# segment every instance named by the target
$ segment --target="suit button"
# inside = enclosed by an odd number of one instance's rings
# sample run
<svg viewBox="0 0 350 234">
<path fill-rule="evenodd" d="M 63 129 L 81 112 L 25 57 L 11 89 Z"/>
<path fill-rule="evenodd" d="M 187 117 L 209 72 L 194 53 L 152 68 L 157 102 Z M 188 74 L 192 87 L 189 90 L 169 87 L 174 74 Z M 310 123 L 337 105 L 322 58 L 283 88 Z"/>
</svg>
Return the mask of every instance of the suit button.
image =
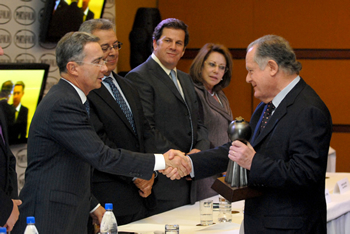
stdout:
<svg viewBox="0 0 350 234">
<path fill-rule="evenodd" d="M 188 132 L 188 136 L 191 136 L 191 132 Z"/>
</svg>

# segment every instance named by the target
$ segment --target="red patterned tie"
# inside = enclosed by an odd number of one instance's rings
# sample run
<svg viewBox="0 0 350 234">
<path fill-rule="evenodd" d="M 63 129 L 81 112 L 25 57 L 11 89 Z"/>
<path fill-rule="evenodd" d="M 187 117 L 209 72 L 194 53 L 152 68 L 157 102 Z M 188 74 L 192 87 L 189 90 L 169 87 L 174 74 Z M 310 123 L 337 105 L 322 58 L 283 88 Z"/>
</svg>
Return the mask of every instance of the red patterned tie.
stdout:
<svg viewBox="0 0 350 234">
<path fill-rule="evenodd" d="M 262 121 L 260 127 L 260 131 L 262 131 L 265 127 L 270 117 L 272 112 L 275 108 L 276 107 L 272 104 L 272 100 L 271 102 L 267 103 L 267 107 L 264 113 Z"/>
</svg>

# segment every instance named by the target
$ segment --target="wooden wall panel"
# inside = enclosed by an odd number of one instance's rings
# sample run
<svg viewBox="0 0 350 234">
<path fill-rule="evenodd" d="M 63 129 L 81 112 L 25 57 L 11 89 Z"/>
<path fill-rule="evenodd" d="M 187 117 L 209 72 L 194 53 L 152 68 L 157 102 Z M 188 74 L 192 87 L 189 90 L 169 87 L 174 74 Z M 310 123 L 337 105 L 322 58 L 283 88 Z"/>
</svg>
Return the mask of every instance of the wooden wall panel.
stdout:
<svg viewBox="0 0 350 234">
<path fill-rule="evenodd" d="M 251 30 L 253 26 L 253 13 L 251 10 L 253 6 L 253 1 L 214 1 L 202 0 L 189 1 L 185 0 L 175 1 L 159 0 L 159 8 L 163 18 L 167 18 L 174 17 L 182 20 L 189 26 L 190 39 L 189 48 L 200 48 L 206 43 L 210 42 L 217 43 L 219 42 L 228 46 L 235 45 L 234 47 L 246 47 L 246 43 L 251 40 L 253 31 Z"/>
<path fill-rule="evenodd" d="M 220 42 L 231 48 L 244 48 L 253 40 L 266 34 L 277 34 L 283 36 L 291 43 L 294 48 L 350 48 L 350 31 L 348 30 L 350 19 L 350 15 L 348 10 L 350 7 L 350 2 L 341 0 L 327 1 L 305 1 L 301 0 L 287 1 L 261 0 L 232 0 L 228 1 L 222 0 L 215 1 L 207 0 L 179 0 L 175 1 L 163 0 L 159 0 L 159 8 L 163 18 L 175 17 L 181 19 L 189 25 L 190 35 L 190 41 L 189 48 L 199 48 L 207 42 Z"/>
<path fill-rule="evenodd" d="M 348 133 L 333 133 L 331 141 L 331 147 L 335 149 L 336 153 L 336 172 L 350 172 L 350 162 L 349 164 L 350 159 L 349 146 L 350 138 L 350 134 Z"/>
<path fill-rule="evenodd" d="M 332 118 L 334 124 L 350 124 L 350 95 L 349 86 L 350 80 L 348 76 L 347 71 L 350 66 L 350 60 L 300 60 L 303 66 L 300 74 L 306 81 L 306 82 L 312 86 L 326 104 L 331 112 Z"/>
<path fill-rule="evenodd" d="M 118 72 L 125 72 L 130 71 L 130 48 L 129 35 L 132 29 L 133 24 L 136 13 L 138 8 L 144 7 L 157 8 L 157 0 L 115 0 L 116 10 L 116 21 L 117 37 L 123 44 L 122 48 L 119 52 L 118 68 L 117 66 Z"/>
</svg>

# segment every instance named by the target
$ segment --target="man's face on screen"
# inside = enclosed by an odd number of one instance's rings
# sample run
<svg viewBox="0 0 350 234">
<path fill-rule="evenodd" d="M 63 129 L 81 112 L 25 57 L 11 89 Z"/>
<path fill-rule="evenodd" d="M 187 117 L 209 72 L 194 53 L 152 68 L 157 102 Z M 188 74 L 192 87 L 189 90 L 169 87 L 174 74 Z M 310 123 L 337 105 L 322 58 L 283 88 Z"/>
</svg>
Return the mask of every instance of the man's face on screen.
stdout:
<svg viewBox="0 0 350 234">
<path fill-rule="evenodd" d="M 108 49 L 104 52 L 104 56 L 107 62 L 106 65 L 108 69 L 108 70 L 105 75 L 109 75 L 111 71 L 115 70 L 115 69 L 117 65 L 119 55 L 119 51 L 118 48 L 114 49 L 115 48 L 112 48 L 115 43 L 119 43 L 115 32 L 111 29 L 112 30 L 94 30 L 92 34 L 100 38 L 100 39 L 99 43 L 101 47 L 108 47 Z"/>
<path fill-rule="evenodd" d="M 13 95 L 13 104 L 16 108 L 18 106 L 21 101 L 21 99 L 24 93 L 23 88 L 23 86 L 21 85 L 16 85 L 14 86 Z"/>
</svg>

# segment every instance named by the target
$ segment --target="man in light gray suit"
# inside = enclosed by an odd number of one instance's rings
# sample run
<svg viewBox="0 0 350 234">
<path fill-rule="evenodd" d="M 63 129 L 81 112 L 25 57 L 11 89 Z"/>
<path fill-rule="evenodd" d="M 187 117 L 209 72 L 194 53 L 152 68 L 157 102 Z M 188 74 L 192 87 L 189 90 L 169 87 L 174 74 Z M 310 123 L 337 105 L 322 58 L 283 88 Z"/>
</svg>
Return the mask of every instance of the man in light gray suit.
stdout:
<svg viewBox="0 0 350 234">
<path fill-rule="evenodd" d="M 89 120 L 89 108 L 86 102 L 86 95 L 93 89 L 100 88 L 103 75 L 107 68 L 103 59 L 103 52 L 98 42 L 99 38 L 90 34 L 81 32 L 72 32 L 65 35 L 58 44 L 56 50 L 56 58 L 62 79 L 48 93 L 39 105 L 33 118 L 29 133 L 28 146 L 28 166 L 25 176 L 26 181 L 20 195 L 24 203 L 20 208 L 21 216 L 14 229 L 13 233 L 23 233 L 26 225 L 24 220 L 28 216 L 35 216 L 37 229 L 41 233 L 86 233 L 89 212 L 97 224 L 101 221 L 104 210 L 91 195 L 90 187 L 92 170 L 91 166 L 108 173 L 147 179 L 151 178 L 154 170 L 163 169 L 172 164 L 177 164 L 179 174 L 183 175 L 189 168 L 181 152 L 172 150 L 162 155 L 134 153 L 123 149 L 111 149 L 104 145 L 91 126 Z M 169 156 L 179 155 L 175 161 L 168 161 Z"/>
</svg>

